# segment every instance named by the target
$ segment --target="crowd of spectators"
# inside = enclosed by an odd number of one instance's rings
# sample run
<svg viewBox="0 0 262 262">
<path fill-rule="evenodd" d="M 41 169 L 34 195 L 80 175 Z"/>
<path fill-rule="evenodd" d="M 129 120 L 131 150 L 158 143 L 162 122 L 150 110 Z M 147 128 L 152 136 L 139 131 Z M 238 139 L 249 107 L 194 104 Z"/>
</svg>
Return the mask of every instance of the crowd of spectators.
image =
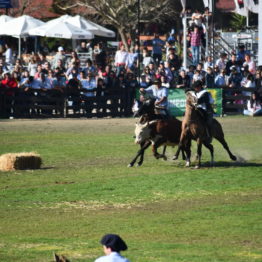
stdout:
<svg viewBox="0 0 262 262">
<path fill-rule="evenodd" d="M 192 62 L 187 69 L 182 66 L 182 60 L 178 52 L 178 47 L 179 38 L 172 34 L 164 42 L 156 33 L 151 42 L 151 49 L 147 44 L 140 42 L 126 50 L 126 45 L 120 44 L 114 55 L 114 59 L 110 60 L 104 43 L 100 42 L 94 47 L 91 59 L 81 60 L 79 54 L 89 52 L 89 46 L 83 41 L 74 51 L 65 50 L 62 46 L 58 47 L 57 52 L 52 58 L 48 57 L 43 53 L 32 54 L 27 64 L 20 57 L 13 62 L 12 49 L 6 44 L 4 53 L 0 58 L 0 78 L 1 90 L 8 89 L 6 96 L 12 96 L 17 89 L 20 96 L 29 95 L 40 95 L 48 93 L 54 96 L 79 96 L 82 100 L 86 100 L 90 97 L 120 94 L 124 97 L 128 97 L 128 101 L 134 97 L 137 88 L 145 88 L 151 85 L 157 79 L 161 79 L 162 85 L 170 89 L 176 88 L 189 90 L 194 82 L 201 80 L 205 88 L 244 88 L 257 88 L 257 95 L 261 97 L 262 69 L 256 66 L 249 52 L 242 46 L 229 55 L 221 53 L 220 58 L 213 62 L 211 55 L 206 57 L 205 61 L 201 61 L 198 48 L 200 44 L 205 42 L 203 37 L 206 33 L 205 20 L 211 15 L 208 8 L 203 15 L 196 11 L 191 14 L 189 9 L 185 11 L 187 15 L 191 15 L 190 27 L 188 34 L 188 47 L 192 54 Z"/>
</svg>

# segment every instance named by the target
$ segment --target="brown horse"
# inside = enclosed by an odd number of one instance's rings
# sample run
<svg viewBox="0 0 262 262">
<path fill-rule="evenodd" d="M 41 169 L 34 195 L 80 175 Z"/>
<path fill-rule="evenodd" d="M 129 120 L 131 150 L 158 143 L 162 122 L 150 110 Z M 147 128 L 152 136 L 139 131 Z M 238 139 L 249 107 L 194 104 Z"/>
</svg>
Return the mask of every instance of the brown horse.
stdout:
<svg viewBox="0 0 262 262">
<path fill-rule="evenodd" d="M 196 166 L 197 169 L 201 166 L 202 144 L 203 144 L 210 150 L 211 156 L 211 164 L 213 164 L 213 145 L 208 140 L 207 133 L 207 129 L 199 112 L 196 106 L 197 102 L 196 96 L 191 92 L 187 92 L 186 97 L 186 109 L 184 118 L 182 122 L 182 130 L 180 139 L 179 148 L 174 158 L 175 159 L 178 157 L 179 151 L 181 147 L 190 147 L 192 139 L 197 141 L 197 153 L 198 163 Z M 223 131 L 222 127 L 219 122 L 215 119 L 213 119 L 211 131 L 211 135 L 222 144 L 224 148 L 228 153 L 231 159 L 235 161 L 237 158 L 231 152 L 225 140 Z M 187 156 L 187 166 L 191 165 L 190 164 L 190 155 Z"/>
<path fill-rule="evenodd" d="M 70 260 L 68 260 L 65 256 L 56 254 L 54 254 L 54 261 L 57 262 L 70 262 Z"/>
</svg>

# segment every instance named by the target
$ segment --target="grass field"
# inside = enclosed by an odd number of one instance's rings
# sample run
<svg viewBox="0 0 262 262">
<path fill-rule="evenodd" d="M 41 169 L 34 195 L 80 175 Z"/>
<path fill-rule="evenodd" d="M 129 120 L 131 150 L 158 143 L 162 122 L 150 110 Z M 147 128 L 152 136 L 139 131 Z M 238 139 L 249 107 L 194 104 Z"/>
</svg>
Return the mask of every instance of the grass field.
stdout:
<svg viewBox="0 0 262 262">
<path fill-rule="evenodd" d="M 106 119 L 12 120 L 0 121 L 1 154 L 9 152 L 24 152 L 35 151 L 43 157 L 43 169 L 11 172 L 0 172 L 0 262 L 23 261 L 52 261 L 53 252 L 64 254 L 73 261 L 83 261 L 90 262 L 103 254 L 99 241 L 104 233 L 119 233 L 127 243 L 130 249 L 122 254 L 134 262 L 241 262 L 262 261 L 262 118 L 234 117 L 217 119 L 222 123 L 230 149 L 239 157 L 239 162 L 232 162 L 220 144 L 214 141 L 216 165 L 212 168 L 208 167 L 209 153 L 203 148 L 203 168 L 199 170 L 185 168 L 182 160 L 174 161 L 170 160 L 174 151 L 171 147 L 167 151 L 169 161 L 155 160 L 149 149 L 145 156 L 144 165 L 140 167 L 126 168 L 138 149 L 133 140 L 133 136 L 135 119 Z"/>
</svg>

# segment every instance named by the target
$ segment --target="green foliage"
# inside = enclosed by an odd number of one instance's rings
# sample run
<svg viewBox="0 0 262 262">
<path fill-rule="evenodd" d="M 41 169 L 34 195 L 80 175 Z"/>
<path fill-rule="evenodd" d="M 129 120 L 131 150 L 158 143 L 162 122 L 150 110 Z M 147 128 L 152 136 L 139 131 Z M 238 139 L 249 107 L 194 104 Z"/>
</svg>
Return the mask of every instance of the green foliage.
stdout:
<svg viewBox="0 0 262 262">
<path fill-rule="evenodd" d="M 235 163 L 231 161 L 220 144 L 214 141 L 216 163 L 214 168 L 209 167 L 209 153 L 203 149 L 203 168 L 199 170 L 185 168 L 182 159 L 177 162 L 154 160 L 150 149 L 146 152 L 144 166 L 131 168 L 126 167 L 138 149 L 132 140 L 135 119 L 71 120 L 9 120 L 1 122 L 1 144 L 0 153 L 30 151 L 36 151 L 42 156 L 44 164 L 41 170 L 6 172 L 0 172 L 0 261 L 10 262 L 17 261 L 51 261 L 53 252 L 64 254 L 73 261 L 83 261 L 90 262 L 103 253 L 99 241 L 103 234 L 113 232 L 120 234 L 129 245 L 129 250 L 123 254 L 132 261 L 179 262 L 185 261 L 202 262 L 218 261 L 223 262 L 256 262 L 262 259 L 261 215 L 262 163 L 261 118 L 232 117 L 218 120 L 222 123 L 229 146 L 243 161 Z M 167 154 L 170 159 L 174 150 L 169 147 Z"/>
<path fill-rule="evenodd" d="M 230 26 L 234 31 L 238 31 L 240 30 L 246 26 L 246 17 L 244 16 L 239 15 L 239 14 L 234 13 L 231 15 Z"/>
</svg>

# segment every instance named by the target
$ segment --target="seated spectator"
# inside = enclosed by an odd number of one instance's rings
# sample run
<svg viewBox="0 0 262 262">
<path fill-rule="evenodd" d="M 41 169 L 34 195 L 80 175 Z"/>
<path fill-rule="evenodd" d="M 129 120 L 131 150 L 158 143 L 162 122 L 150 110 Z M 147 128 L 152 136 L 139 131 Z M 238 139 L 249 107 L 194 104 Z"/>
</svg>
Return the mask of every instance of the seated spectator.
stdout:
<svg viewBox="0 0 262 262">
<path fill-rule="evenodd" d="M 79 72 L 79 68 L 75 62 L 72 63 L 72 64 L 67 70 L 65 74 L 65 75 L 68 81 L 69 80 L 73 78 L 73 74 L 77 74 L 78 76 Z"/>
<path fill-rule="evenodd" d="M 149 84 L 146 80 L 146 76 L 147 75 L 143 74 L 141 76 L 140 82 L 139 80 L 140 88 L 146 88 L 150 85 Z"/>
<path fill-rule="evenodd" d="M 258 89 L 262 88 L 262 72 L 259 70 L 256 71 L 255 79 L 256 89 Z"/>
<path fill-rule="evenodd" d="M 21 88 L 29 87 L 28 86 L 29 78 L 30 76 L 29 71 L 26 70 L 22 73 L 20 81 L 18 84 L 18 87 Z"/>
<path fill-rule="evenodd" d="M 79 79 L 81 84 L 81 88 L 87 91 L 83 91 L 82 95 L 86 97 L 93 97 L 95 96 L 95 92 L 97 85 L 95 77 L 89 72 L 86 78 L 85 73 L 86 72 L 82 71 L 80 73 L 80 77 Z"/>
<path fill-rule="evenodd" d="M 202 74 L 201 74 L 199 70 L 195 70 L 193 77 L 192 84 L 193 84 L 198 81 L 201 81 L 203 83 L 204 82 L 204 78 Z"/>
<path fill-rule="evenodd" d="M 97 69 L 93 64 L 92 60 L 91 59 L 87 59 L 86 64 L 86 65 L 83 69 L 82 67 L 82 71 L 84 71 L 86 76 L 89 74 L 87 73 L 90 73 L 94 75 L 94 77 L 97 73 Z"/>
<path fill-rule="evenodd" d="M 226 75 L 226 71 L 227 70 L 223 69 L 221 70 L 219 75 L 215 77 L 215 87 L 218 88 L 223 88 L 227 87 L 228 83 L 228 77 Z"/>
<path fill-rule="evenodd" d="M 51 70 L 51 66 L 49 62 L 46 61 L 43 65 L 42 63 L 42 73 L 44 73 L 47 77 L 49 70 Z"/>
<path fill-rule="evenodd" d="M 228 80 L 228 86 L 231 88 L 241 88 L 242 75 L 238 72 L 236 67 L 232 65 L 231 70 Z"/>
<path fill-rule="evenodd" d="M 190 77 L 187 75 L 185 70 L 181 70 L 179 74 L 178 81 L 176 87 L 177 88 L 184 89 L 185 91 L 185 92 L 189 90 L 190 90 Z"/>
<path fill-rule="evenodd" d="M 226 74 L 229 75 L 230 75 L 232 66 L 234 66 L 239 73 L 240 73 L 241 69 L 241 64 L 240 64 L 238 60 L 237 62 L 237 57 L 235 53 L 232 53 L 231 55 L 231 59 L 227 61 L 226 66 Z"/>
<path fill-rule="evenodd" d="M 244 109 L 243 113 L 244 115 L 253 116 L 257 116 L 262 115 L 262 105 L 261 100 L 256 92 L 254 92 L 253 94 L 252 92 L 251 98 L 247 103 L 247 109 Z"/>
<path fill-rule="evenodd" d="M 205 84 L 206 88 L 215 88 L 215 77 L 212 67 L 209 67 L 208 66 L 207 71 L 205 79 Z"/>
<path fill-rule="evenodd" d="M 242 87 L 247 88 L 254 88 L 256 87 L 254 77 L 253 75 L 249 73 L 247 76 L 245 85 Z M 253 92 L 249 91 L 243 91 L 243 94 L 246 96 L 251 96 L 251 93 Z"/>
<path fill-rule="evenodd" d="M 174 71 L 178 71 L 181 65 L 180 59 L 179 58 L 176 54 L 172 53 L 169 56 L 167 61 L 169 62 L 171 71 L 174 72 Z"/>
<path fill-rule="evenodd" d="M 37 59 L 38 64 L 39 64 L 43 65 L 46 61 L 47 63 L 46 55 L 43 53 L 39 53 L 38 55 L 39 59 Z"/>
<path fill-rule="evenodd" d="M 105 255 L 95 260 L 95 262 L 128 262 L 130 261 L 122 256 L 121 256 L 120 252 L 123 251 L 127 250 L 128 247 L 127 247 L 126 243 L 122 240 L 120 236 L 113 234 L 108 234 L 104 236 L 103 237 L 100 242 L 103 246 L 103 248 Z"/>
<path fill-rule="evenodd" d="M 220 57 L 216 62 L 215 65 L 218 66 L 219 70 L 221 71 L 221 70 L 226 68 L 226 63 L 227 55 L 226 53 L 222 53 L 221 52 Z"/>
</svg>

